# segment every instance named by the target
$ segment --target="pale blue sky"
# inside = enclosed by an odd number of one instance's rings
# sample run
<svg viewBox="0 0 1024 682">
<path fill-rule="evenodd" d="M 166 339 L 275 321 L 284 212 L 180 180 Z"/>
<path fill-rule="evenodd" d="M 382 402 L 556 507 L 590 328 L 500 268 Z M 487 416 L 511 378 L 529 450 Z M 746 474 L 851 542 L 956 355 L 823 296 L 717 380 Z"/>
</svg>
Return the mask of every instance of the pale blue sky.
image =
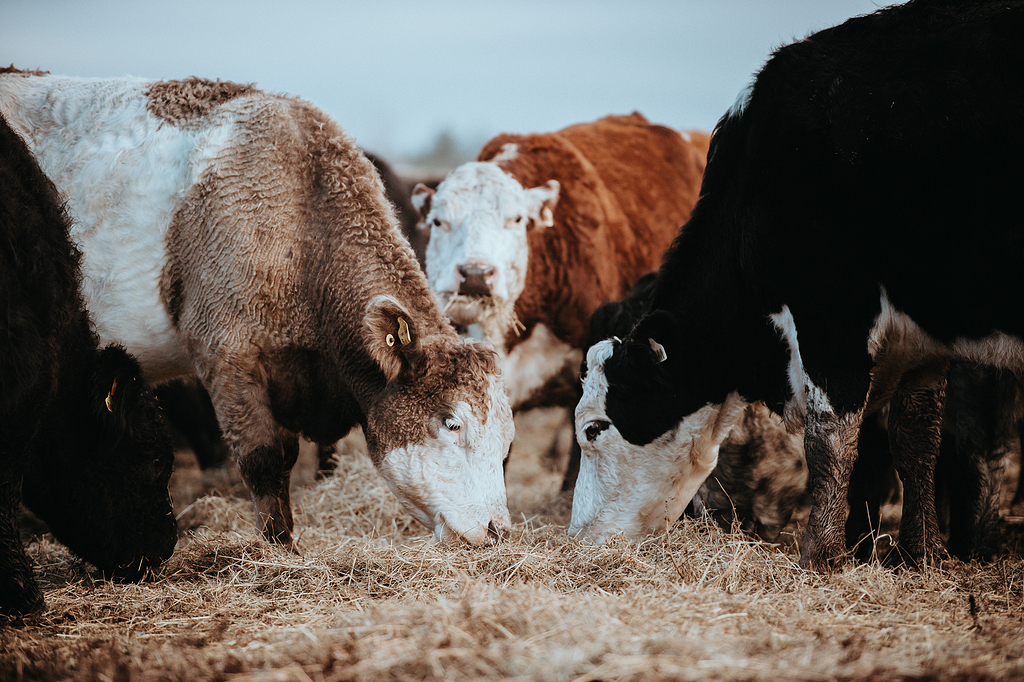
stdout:
<svg viewBox="0 0 1024 682">
<path fill-rule="evenodd" d="M 398 160 L 428 148 L 442 129 L 461 139 L 480 143 L 498 133 L 547 131 L 608 114 L 639 110 L 651 120 L 678 128 L 711 129 L 775 47 L 891 2 L 864 0 L 525 0 L 504 3 L 463 0 L 292 0 L 282 3 L 259 0 L 106 0 L 0 0 L 0 62 L 70 75 L 181 78 L 193 75 L 255 84 L 269 91 L 298 95 L 319 105 L 342 124 L 364 148 Z"/>
</svg>

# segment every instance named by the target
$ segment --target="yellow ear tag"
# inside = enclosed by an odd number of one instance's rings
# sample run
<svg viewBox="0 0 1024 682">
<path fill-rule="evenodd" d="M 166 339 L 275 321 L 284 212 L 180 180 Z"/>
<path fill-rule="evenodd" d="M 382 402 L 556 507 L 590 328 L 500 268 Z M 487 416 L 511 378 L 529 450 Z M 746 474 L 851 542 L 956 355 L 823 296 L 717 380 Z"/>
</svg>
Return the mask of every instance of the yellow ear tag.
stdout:
<svg viewBox="0 0 1024 682">
<path fill-rule="evenodd" d="M 114 394 L 117 387 L 117 382 L 116 377 L 113 381 L 112 386 L 105 400 L 105 405 L 109 412 L 113 413 L 112 402 L 112 398 Z"/>
<path fill-rule="evenodd" d="M 394 346 L 395 340 L 394 335 L 389 333 L 386 337 L 385 339 L 388 346 L 390 347 Z"/>
<path fill-rule="evenodd" d="M 398 337 L 403 346 L 411 343 L 411 337 L 408 325 L 404 318 L 398 317 L 399 328 Z"/>
</svg>

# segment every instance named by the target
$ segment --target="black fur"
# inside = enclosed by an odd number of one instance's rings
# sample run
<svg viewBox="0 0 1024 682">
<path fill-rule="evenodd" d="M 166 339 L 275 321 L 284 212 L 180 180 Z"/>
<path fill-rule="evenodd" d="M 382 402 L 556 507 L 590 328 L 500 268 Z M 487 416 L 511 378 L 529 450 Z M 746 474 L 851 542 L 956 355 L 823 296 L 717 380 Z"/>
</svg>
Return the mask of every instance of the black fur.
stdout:
<svg viewBox="0 0 1024 682">
<path fill-rule="evenodd" d="M 170 556 L 176 541 L 176 527 L 167 488 L 174 458 L 153 397 L 136 361 L 118 346 L 100 350 L 80 293 L 79 253 L 69 238 L 69 223 L 55 189 L 37 165 L 21 139 L 0 116 L 0 612 L 24 613 L 43 608 L 43 599 L 15 525 L 21 502 L 48 524 L 55 537 L 80 556 L 114 577 L 135 580 Z"/>
<path fill-rule="evenodd" d="M 605 368 L 611 386 L 606 411 L 627 441 L 644 445 L 707 402 L 720 402 L 731 390 L 779 409 L 790 394 L 786 372 L 789 353 L 768 320 L 786 304 L 795 319 L 804 367 L 810 380 L 823 389 L 837 415 L 857 414 L 865 404 L 873 365 L 865 341 L 880 309 L 880 284 L 892 302 L 938 340 L 982 336 L 997 330 L 1020 337 L 1024 332 L 1024 290 L 1016 273 L 1024 253 L 1024 205 L 1017 198 L 1024 179 L 1019 160 L 1024 152 L 1024 6 L 1019 2 L 911 2 L 854 19 L 778 50 L 757 77 L 746 108 L 723 116 L 713 138 L 700 199 L 660 269 L 651 312 L 620 346 Z M 801 563 L 821 567 L 842 553 L 846 490 L 851 462 L 839 462 L 822 438 L 833 426 L 808 423 L 807 454 L 814 505 Z M 656 365 L 647 339 L 652 336 L 666 348 L 669 360 Z M 821 488 L 830 476 L 837 481 L 835 491 Z"/>
</svg>

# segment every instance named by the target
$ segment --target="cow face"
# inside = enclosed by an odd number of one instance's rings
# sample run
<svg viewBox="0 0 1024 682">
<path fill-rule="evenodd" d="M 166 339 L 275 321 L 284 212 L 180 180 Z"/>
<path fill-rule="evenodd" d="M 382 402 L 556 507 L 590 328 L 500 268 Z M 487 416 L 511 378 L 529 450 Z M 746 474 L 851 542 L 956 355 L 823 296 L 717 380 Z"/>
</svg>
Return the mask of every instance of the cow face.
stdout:
<svg viewBox="0 0 1024 682">
<path fill-rule="evenodd" d="M 88 390 L 88 401 L 66 418 L 73 427 L 49 437 L 24 476 L 23 493 L 26 505 L 47 522 L 55 537 L 75 553 L 110 576 L 126 580 L 137 580 L 171 556 L 177 540 L 177 527 L 167 489 L 175 457 L 154 395 L 142 376 L 138 363 L 121 348 L 111 345 L 99 353 Z"/>
<path fill-rule="evenodd" d="M 702 483 L 715 467 L 719 448 L 742 411 L 742 402 L 733 394 L 723 406 L 707 405 L 684 417 L 665 432 L 644 444 L 632 443 L 625 439 L 606 409 L 610 386 L 604 367 L 620 344 L 616 338 L 595 344 L 588 353 L 583 395 L 575 412 L 576 433 L 582 452 L 581 467 L 575 488 L 569 534 L 599 544 L 616 534 L 635 539 L 667 527 L 666 523 L 679 517 Z M 665 360 L 663 347 L 656 342 L 651 344 L 650 371 Z"/>
<path fill-rule="evenodd" d="M 524 289 L 528 260 L 527 230 L 551 226 L 559 189 L 557 181 L 552 180 L 539 187 L 527 189 L 492 162 L 471 162 L 458 167 L 434 192 L 421 185 L 414 191 L 414 202 L 420 210 L 420 229 L 430 229 L 430 237 L 426 254 L 426 274 L 441 306 L 457 325 L 481 325 L 488 340 L 500 347 L 514 320 L 514 304 Z"/>
<path fill-rule="evenodd" d="M 364 330 L 367 341 L 388 382 L 367 415 L 366 439 L 370 454 L 389 487 L 410 514 L 433 531 L 438 540 L 460 538 L 474 545 L 494 542 L 510 530 L 502 463 L 508 454 L 515 429 L 495 351 L 482 342 L 439 334 L 423 338 L 397 301 L 383 295 L 371 303 Z"/>
</svg>

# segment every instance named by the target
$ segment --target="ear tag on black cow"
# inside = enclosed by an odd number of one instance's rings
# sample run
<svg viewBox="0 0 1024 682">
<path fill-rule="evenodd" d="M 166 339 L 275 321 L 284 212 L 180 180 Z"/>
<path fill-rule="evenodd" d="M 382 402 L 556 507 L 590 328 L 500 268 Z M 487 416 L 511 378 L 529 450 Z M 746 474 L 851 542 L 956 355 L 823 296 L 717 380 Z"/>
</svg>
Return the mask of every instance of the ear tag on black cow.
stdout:
<svg viewBox="0 0 1024 682">
<path fill-rule="evenodd" d="M 110 390 L 105 400 L 105 405 L 109 412 L 113 413 L 112 400 L 117 387 L 117 379 L 115 378 L 112 385 Z"/>
<path fill-rule="evenodd" d="M 399 316 L 398 321 L 399 326 L 398 337 L 402 345 L 408 345 L 411 341 L 411 337 L 408 325 L 405 319 Z"/>
<path fill-rule="evenodd" d="M 663 346 L 652 338 L 649 338 L 649 343 L 657 358 L 659 364 L 663 362 L 667 359 L 667 354 Z"/>
</svg>

